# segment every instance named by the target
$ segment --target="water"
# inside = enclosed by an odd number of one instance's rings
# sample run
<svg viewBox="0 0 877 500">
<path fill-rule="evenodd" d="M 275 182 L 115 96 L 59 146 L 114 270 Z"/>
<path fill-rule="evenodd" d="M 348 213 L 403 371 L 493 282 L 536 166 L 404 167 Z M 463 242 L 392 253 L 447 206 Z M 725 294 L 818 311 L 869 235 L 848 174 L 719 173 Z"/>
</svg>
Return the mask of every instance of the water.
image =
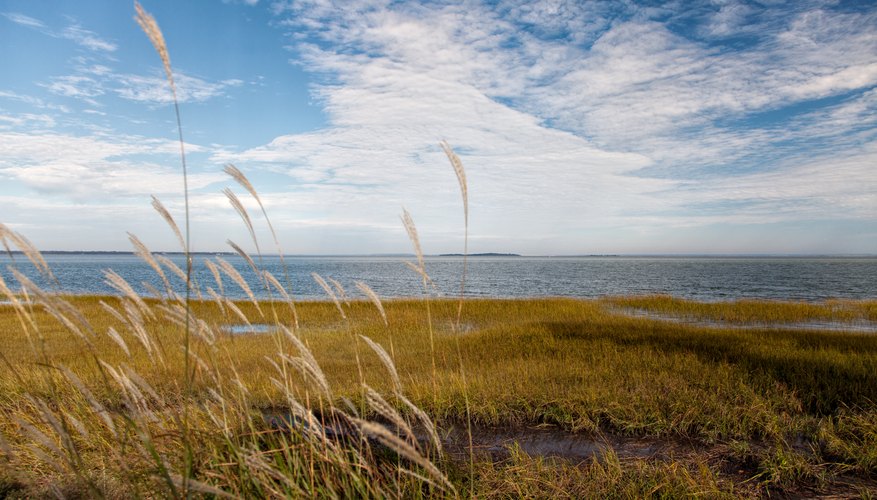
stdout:
<svg viewBox="0 0 877 500">
<path fill-rule="evenodd" d="M 553 457 L 578 462 L 593 458 L 599 458 L 611 450 L 621 459 L 650 458 L 666 458 L 701 451 L 694 443 L 671 439 L 660 440 L 647 438 L 627 437 L 601 433 L 597 435 L 570 432 L 554 427 L 497 427 L 473 424 L 449 424 L 438 432 L 443 450 L 458 459 L 467 459 L 470 448 L 475 455 L 490 457 L 495 460 L 509 459 L 510 451 L 515 446 L 530 456 Z M 284 431 L 293 429 L 306 430 L 316 430 L 309 423 L 281 408 L 263 409 L 263 419 L 272 428 Z M 349 439 L 358 440 L 359 433 L 355 428 L 340 421 L 326 420 L 315 414 L 314 419 L 321 424 L 321 428 L 328 439 L 342 440 Z M 431 447 L 431 437 L 424 429 L 416 426 L 411 430 L 421 445 L 427 448 Z M 404 440 L 406 435 L 390 424 L 386 427 Z"/>
<path fill-rule="evenodd" d="M 556 296 L 585 298 L 613 295 L 667 294 L 678 297 L 704 301 L 732 300 L 742 298 L 817 301 L 833 298 L 877 299 L 877 258 L 695 257 L 470 257 L 466 288 L 466 296 L 511 298 Z M 405 265 L 403 257 L 287 257 L 292 293 L 296 299 L 326 299 L 326 294 L 313 280 L 311 272 L 339 281 L 350 296 L 362 298 L 354 286 L 355 279 L 367 283 L 382 297 L 419 297 L 424 292 L 419 277 Z M 57 286 L 42 280 L 23 255 L 15 255 L 15 261 L 20 269 L 46 289 L 75 294 L 117 294 L 105 281 L 102 270 L 112 269 L 128 281 L 139 293 L 148 293 L 143 281 L 158 289 L 163 287 L 153 270 L 136 256 L 125 254 L 47 254 L 46 258 L 58 280 Z M 440 296 L 455 296 L 459 292 L 462 258 L 458 257 L 427 257 L 427 271 L 434 282 L 434 292 Z M 237 256 L 224 255 L 225 259 L 235 266 L 256 294 L 262 297 L 268 296 L 244 260 Z M 218 291 L 218 285 L 202 261 L 215 256 L 195 255 L 195 279 L 203 291 L 208 286 Z M 282 282 L 287 283 L 278 257 L 266 257 L 262 265 Z M 224 291 L 232 298 L 241 298 L 246 295 L 230 278 L 223 276 Z M 0 275 L 11 286 L 16 281 L 7 268 L 11 261 L 6 254 L 0 257 Z M 183 281 L 168 271 L 168 276 L 178 293 L 184 293 Z M 184 269 L 184 257 L 170 254 L 170 259 Z"/>
</svg>

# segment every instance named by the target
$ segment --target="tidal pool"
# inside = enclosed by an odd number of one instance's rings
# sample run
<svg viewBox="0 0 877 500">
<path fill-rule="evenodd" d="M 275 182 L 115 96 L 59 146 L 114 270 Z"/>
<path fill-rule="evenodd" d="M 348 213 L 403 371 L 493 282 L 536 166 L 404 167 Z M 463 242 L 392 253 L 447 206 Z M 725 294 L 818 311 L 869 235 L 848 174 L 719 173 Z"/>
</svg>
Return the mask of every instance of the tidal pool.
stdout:
<svg viewBox="0 0 877 500">
<path fill-rule="evenodd" d="M 276 325 L 261 323 L 254 323 L 249 325 L 243 324 L 224 325 L 219 328 L 224 332 L 234 335 L 259 334 L 274 333 L 280 330 Z"/>
</svg>

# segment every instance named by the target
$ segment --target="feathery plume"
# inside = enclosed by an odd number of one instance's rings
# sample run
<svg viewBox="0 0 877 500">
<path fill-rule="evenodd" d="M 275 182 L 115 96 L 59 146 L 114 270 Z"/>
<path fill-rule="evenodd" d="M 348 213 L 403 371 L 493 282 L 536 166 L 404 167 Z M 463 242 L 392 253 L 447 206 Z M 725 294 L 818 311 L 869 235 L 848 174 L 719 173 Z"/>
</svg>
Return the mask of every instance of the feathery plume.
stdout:
<svg viewBox="0 0 877 500">
<path fill-rule="evenodd" d="M 378 295 L 368 285 L 361 281 L 355 281 L 355 286 L 369 298 L 378 310 L 386 326 L 388 326 L 388 322 L 386 314 L 381 301 Z"/>
<path fill-rule="evenodd" d="M 342 319 L 346 319 L 346 315 L 343 310 L 340 303 L 338 298 L 335 293 L 327 282 L 316 272 L 312 272 L 311 274 L 316 283 L 323 289 L 332 300 L 341 315 Z"/>
</svg>

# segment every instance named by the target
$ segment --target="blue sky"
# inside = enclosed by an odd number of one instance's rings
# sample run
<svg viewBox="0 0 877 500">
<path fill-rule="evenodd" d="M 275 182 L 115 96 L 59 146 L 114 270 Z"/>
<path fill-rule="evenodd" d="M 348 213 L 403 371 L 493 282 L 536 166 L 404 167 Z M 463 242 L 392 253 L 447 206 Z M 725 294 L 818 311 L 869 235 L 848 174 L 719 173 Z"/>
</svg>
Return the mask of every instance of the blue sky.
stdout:
<svg viewBox="0 0 877 500">
<path fill-rule="evenodd" d="M 266 245 L 271 239 L 255 205 L 221 170 L 229 161 L 246 173 L 259 191 L 287 253 L 358 254 L 408 252 L 411 248 L 399 218 L 403 205 L 414 216 L 427 254 L 462 250 L 463 219 L 457 179 L 438 145 L 445 138 L 459 152 L 469 179 L 471 251 L 545 255 L 608 253 L 711 253 L 876 254 L 877 243 L 877 8 L 870 2 L 755 1 L 607 2 L 567 1 L 415 2 L 366 0 L 248 1 L 144 1 L 165 35 L 179 88 L 184 134 L 189 152 L 193 250 L 226 250 L 229 238 L 252 250 L 246 230 L 221 190 L 231 185 L 244 200 Z M 174 236 L 149 205 L 153 194 L 181 219 L 183 208 L 173 109 L 159 58 L 134 21 L 134 4 L 116 1 L 43 2 L 0 0 L 0 207 L 0 220 L 46 250 L 129 250 L 126 232 L 135 233 L 153 250 L 175 250 Z"/>
</svg>

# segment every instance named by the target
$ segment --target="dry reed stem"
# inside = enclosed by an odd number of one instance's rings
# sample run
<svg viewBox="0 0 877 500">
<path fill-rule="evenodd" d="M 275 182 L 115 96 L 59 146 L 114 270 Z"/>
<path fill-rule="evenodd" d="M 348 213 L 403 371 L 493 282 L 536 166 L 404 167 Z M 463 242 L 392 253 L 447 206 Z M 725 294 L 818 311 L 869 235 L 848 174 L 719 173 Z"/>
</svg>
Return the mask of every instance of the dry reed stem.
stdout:
<svg viewBox="0 0 877 500">
<path fill-rule="evenodd" d="M 222 278 L 218 268 L 211 260 L 205 258 L 204 263 L 209 270 L 212 274 L 219 289 L 219 293 L 222 295 L 225 295 Z"/>
<path fill-rule="evenodd" d="M 227 314 L 223 300 L 223 297 L 216 292 L 213 288 L 208 286 L 206 289 L 207 294 L 211 297 L 223 316 L 226 316 Z"/>
<path fill-rule="evenodd" d="M 126 343 L 119 333 L 112 327 L 108 327 L 106 331 L 108 337 L 114 341 L 125 353 L 127 357 L 131 357 L 130 351 Z"/>
<path fill-rule="evenodd" d="M 343 320 L 348 318 L 342 308 L 338 298 L 333 290 L 330 286 L 318 273 L 312 272 L 311 274 L 316 283 L 321 287 L 332 300 L 340 314 Z"/>
<path fill-rule="evenodd" d="M 11 418 L 26 436 L 37 444 L 50 451 L 55 457 L 44 453 L 42 457 L 43 461 L 52 466 L 63 473 L 64 469 L 54 457 L 63 458 L 64 454 L 55 442 L 31 423 L 16 415 Z M 40 448 L 33 447 L 31 451 L 36 451 Z"/>
<path fill-rule="evenodd" d="M 292 287 L 287 265 L 285 264 L 284 254 L 275 230 L 262 201 L 256 190 L 245 175 L 234 165 L 229 163 L 225 166 L 224 171 L 249 192 L 258 204 L 267 224 L 273 238 L 284 274 L 285 279 L 287 284 L 285 288 L 291 292 Z M 294 302 L 290 300 L 289 304 L 292 311 L 295 328 L 299 327 L 298 316 Z"/>
<path fill-rule="evenodd" d="M 261 274 L 256 264 L 249 254 L 233 241 L 229 239 L 225 242 L 233 248 L 238 255 L 242 257 L 256 275 L 260 276 Z"/>
<path fill-rule="evenodd" d="M 425 280 L 426 274 L 423 254 L 417 230 L 413 220 L 409 212 L 403 206 L 403 213 L 401 219 L 414 248 L 421 274 Z"/>
<path fill-rule="evenodd" d="M 427 323 L 429 334 L 432 371 L 433 397 L 437 398 L 437 369 L 435 357 L 435 346 L 434 335 L 428 289 L 428 285 L 430 281 L 425 269 L 424 259 L 417 230 L 413 220 L 408 211 L 403 208 L 402 222 L 414 247 L 418 262 L 418 266 L 414 266 L 407 262 L 406 263 L 421 275 L 424 289 L 424 301 L 426 305 L 427 313 Z"/>
<path fill-rule="evenodd" d="M 36 347 L 33 342 L 31 330 L 38 333 L 39 329 L 37 324 L 33 316 L 13 292 L 8 287 L 5 281 L 0 275 L 0 290 L 6 297 L 12 305 L 16 313 L 16 316 L 32 351 L 36 352 Z"/>
<path fill-rule="evenodd" d="M 345 291 L 342 285 L 338 281 L 331 277 L 327 277 L 327 279 L 333 286 L 335 288 L 340 299 L 349 307 L 350 303 Z"/>
<path fill-rule="evenodd" d="M 370 287 L 365 283 L 361 281 L 355 281 L 355 286 L 362 292 L 366 295 L 375 306 L 379 312 L 382 319 L 385 325 L 388 326 L 388 322 L 386 314 L 384 308 L 380 299 L 376 292 Z"/>
<path fill-rule="evenodd" d="M 200 301 L 202 298 L 200 291 L 191 277 L 169 258 L 163 255 L 154 255 L 155 259 L 168 268 L 173 273 L 179 277 L 183 282 L 187 284 L 187 293 L 194 290 L 197 296 Z"/>
<path fill-rule="evenodd" d="M 173 217 L 159 199 L 152 195 L 152 206 L 163 218 L 172 230 L 177 238 L 182 250 L 186 252 L 186 246 L 185 241 L 181 232 Z"/>
<path fill-rule="evenodd" d="M 440 145 L 450 162 L 456 174 L 461 191 L 464 208 L 464 215 L 467 221 L 468 219 L 468 189 L 465 171 L 462 163 L 447 141 L 442 141 Z"/>
<path fill-rule="evenodd" d="M 400 392 L 396 392 L 396 397 L 402 402 L 415 414 L 430 436 L 436 452 L 440 458 L 443 454 L 443 447 L 436 427 L 434 423 L 427 413 L 413 403 Z"/>
<path fill-rule="evenodd" d="M 442 140 L 441 146 L 449 160 L 455 172 L 460 187 L 464 210 L 464 251 L 463 272 L 461 277 L 460 296 L 458 304 L 456 323 L 456 329 L 459 330 L 462 314 L 463 299 L 465 292 L 465 285 L 468 268 L 468 222 L 469 218 L 468 201 L 468 188 L 465 171 L 462 162 L 447 142 Z"/>
<path fill-rule="evenodd" d="M 409 425 L 396 409 L 391 406 L 379 393 L 367 385 L 364 385 L 366 399 L 371 409 L 390 422 L 395 428 L 397 432 L 401 431 L 405 436 L 407 441 L 417 449 L 417 440 L 413 431 Z"/>
<path fill-rule="evenodd" d="M 123 300 L 122 305 L 126 312 L 124 315 L 113 307 L 102 300 L 98 302 L 102 308 L 127 327 L 131 332 L 140 342 L 146 350 L 151 360 L 155 362 L 154 356 L 157 355 L 161 358 L 150 335 L 146 331 L 145 326 L 135 307 L 131 305 L 130 301 Z M 108 335 L 113 338 L 112 332 L 107 331 Z M 126 345 L 120 336 L 118 339 L 122 341 L 122 345 Z M 110 327 L 113 333 L 118 334 L 115 330 Z M 127 353 L 127 345 L 125 349 Z"/>
<path fill-rule="evenodd" d="M 243 312 L 234 302 L 227 298 L 225 298 L 225 306 L 235 314 L 239 318 L 249 327 L 251 327 L 251 323 L 247 317 Z"/>
<path fill-rule="evenodd" d="M 258 250 L 258 244 L 253 225 L 249 215 L 247 211 L 235 193 L 228 188 L 224 188 L 223 192 L 227 197 L 229 199 L 230 203 L 240 216 L 244 222 L 249 232 L 252 239 L 256 245 Z"/>
<path fill-rule="evenodd" d="M 434 479 L 438 481 L 438 486 L 456 495 L 456 490 L 444 474 L 432 463 L 426 458 L 419 454 L 413 446 L 401 439 L 385 427 L 379 424 L 362 420 L 357 418 L 353 418 L 353 423 L 354 421 L 364 434 L 374 437 L 381 443 L 394 451 L 398 454 L 424 469 Z"/>
<path fill-rule="evenodd" d="M 279 325 L 282 331 L 299 352 L 306 363 L 317 377 L 319 383 L 323 389 L 328 399 L 331 399 L 331 393 L 328 382 L 319 364 L 308 347 L 289 329 L 282 325 Z"/>
<path fill-rule="evenodd" d="M 0 223 L 0 240 L 3 240 L 3 245 L 11 256 L 12 252 L 6 242 L 7 238 L 21 251 L 40 273 L 47 277 L 57 284 L 58 281 L 52 271 L 42 254 L 25 236 L 10 229 L 2 223 Z"/>
<path fill-rule="evenodd" d="M 390 375 L 396 392 L 402 393 L 402 386 L 393 360 L 383 347 L 365 335 L 359 335 L 374 352 L 375 352 Z"/>
<path fill-rule="evenodd" d="M 175 99 L 176 90 L 167 47 L 162 33 L 158 25 L 153 16 L 144 10 L 138 2 L 135 2 L 135 9 L 137 13 L 135 20 L 150 40 L 161 59 L 163 64 L 167 79 L 171 87 Z"/>
<path fill-rule="evenodd" d="M 245 293 L 261 316 L 261 317 L 265 317 L 258 302 L 252 291 L 238 271 L 229 263 L 220 257 L 216 257 L 216 261 L 218 262 L 220 269 L 234 281 Z"/>
<path fill-rule="evenodd" d="M 287 303 L 291 302 L 291 298 L 287 292 L 285 288 L 273 274 L 266 270 L 261 272 L 261 273 L 266 282 L 273 286 L 281 296 Z"/>
<path fill-rule="evenodd" d="M 85 333 L 94 334 L 90 324 L 81 314 L 81 313 L 66 301 L 58 297 L 49 295 L 41 289 L 28 278 L 15 268 L 10 268 L 11 273 L 22 286 L 23 291 L 27 292 L 33 295 L 38 303 L 44 306 L 44 310 L 60 322 L 63 326 L 82 340 L 90 347 L 93 347 L 90 337 Z M 72 320 L 67 316 L 72 316 L 86 328 L 85 332 Z M 39 333 L 39 329 L 35 330 Z"/>
<path fill-rule="evenodd" d="M 0 451 L 4 456 L 5 460 L 8 462 L 12 462 L 16 460 L 16 455 L 13 451 L 7 439 L 4 434 L 0 431 Z"/>
<path fill-rule="evenodd" d="M 11 256 L 10 249 L 6 242 L 8 238 L 31 262 L 37 269 L 42 274 L 47 277 L 57 285 L 57 280 L 54 276 L 48 264 L 35 246 L 24 236 L 10 229 L 0 222 L 0 237 L 3 241 L 3 245 Z"/>
<path fill-rule="evenodd" d="M 116 426 L 109 413 L 106 409 L 97 399 L 76 374 L 70 370 L 65 366 L 62 365 L 58 367 L 65 376 L 82 395 L 93 411 L 103 422 L 114 438 L 117 438 Z"/>
<path fill-rule="evenodd" d="M 142 313 L 148 317 L 153 319 L 154 315 L 150 308 L 123 277 L 111 269 L 109 269 L 104 271 L 105 283 L 121 293 L 135 303 Z"/>
<path fill-rule="evenodd" d="M 135 249 L 135 254 L 137 255 L 149 265 L 161 279 L 168 293 L 172 290 L 172 288 L 168 279 L 161 267 L 148 249 L 137 236 L 129 232 L 128 234 L 130 242 L 131 242 Z"/>
</svg>

